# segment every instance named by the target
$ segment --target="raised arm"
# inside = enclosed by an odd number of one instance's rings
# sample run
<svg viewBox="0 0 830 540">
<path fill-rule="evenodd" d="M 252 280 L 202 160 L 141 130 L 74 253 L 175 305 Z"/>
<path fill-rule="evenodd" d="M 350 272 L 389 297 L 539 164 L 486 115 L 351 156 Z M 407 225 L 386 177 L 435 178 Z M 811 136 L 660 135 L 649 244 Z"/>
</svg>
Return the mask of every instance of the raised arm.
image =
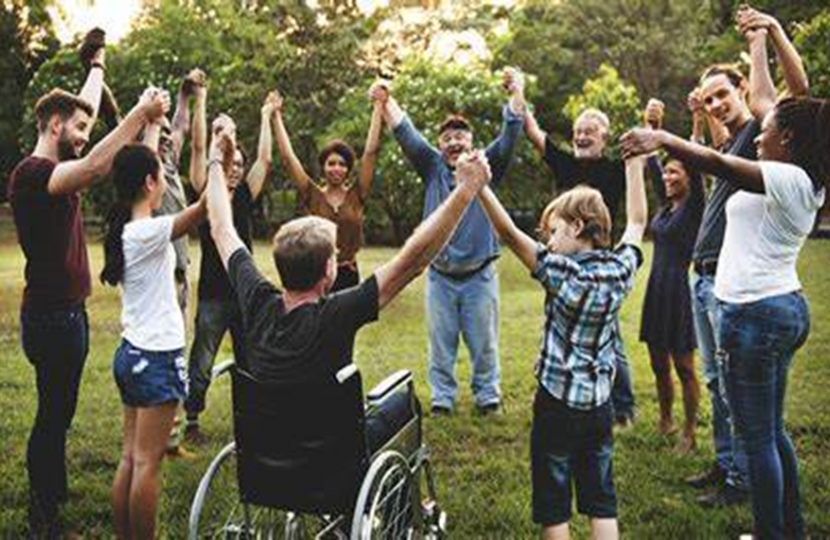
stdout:
<svg viewBox="0 0 830 540">
<path fill-rule="evenodd" d="M 175 215 L 172 234 L 172 239 L 176 239 L 182 236 L 195 226 L 202 222 L 206 215 L 207 208 L 205 195 L 203 194 L 198 201 L 190 205 L 186 208 Z"/>
<path fill-rule="evenodd" d="M 235 251 L 244 245 L 234 226 L 232 210 L 227 185 L 226 176 L 233 166 L 233 157 L 235 153 L 235 126 L 230 118 L 226 116 L 216 122 L 221 123 L 214 132 L 210 148 L 208 167 L 208 179 L 206 191 L 207 212 L 210 223 L 211 234 L 224 267 L 227 269 L 230 257 Z"/>
<path fill-rule="evenodd" d="M 51 195 L 67 194 L 80 191 L 88 187 L 107 173 L 117 152 L 124 146 L 134 141 L 146 123 L 157 121 L 169 108 L 169 97 L 167 93 L 151 87 L 142 96 L 138 103 L 118 126 L 93 148 L 88 155 L 80 159 L 62 162 L 57 165 L 50 178 L 47 189 Z"/>
<path fill-rule="evenodd" d="M 489 219 L 500 238 L 528 269 L 534 271 L 536 264 L 536 241 L 517 227 L 491 189 L 485 185 L 479 195 L 479 199 Z"/>
<path fill-rule="evenodd" d="M 105 64 L 105 49 L 102 47 L 97 50 L 90 63 L 90 68 L 79 96 L 93 107 L 93 113 L 90 118 L 87 133 L 91 132 L 96 122 L 98 115 L 104 86 Z"/>
<path fill-rule="evenodd" d="M 201 194 L 205 189 L 207 170 L 207 117 L 206 110 L 207 88 L 204 84 L 194 89 L 194 96 L 189 176 L 190 182 L 196 194 Z"/>
<path fill-rule="evenodd" d="M 142 143 L 152 149 L 153 151 L 158 153 L 162 126 L 161 122 L 153 122 L 145 125 L 141 140 Z"/>
<path fill-rule="evenodd" d="M 380 141 L 383 125 L 383 115 L 384 103 L 378 100 L 372 99 L 373 107 L 369 129 L 363 154 L 361 158 L 358 185 L 361 198 L 365 200 L 369 195 L 374 177 L 375 168 L 380 151 Z"/>
<path fill-rule="evenodd" d="M 712 149 L 683 139 L 662 130 L 653 131 L 638 128 L 628 132 L 621 139 L 623 154 L 626 158 L 647 154 L 662 147 L 671 155 L 700 173 L 708 173 L 732 182 L 740 189 L 757 193 L 764 193 L 764 187 L 761 169 L 757 162 L 722 153 Z"/>
<path fill-rule="evenodd" d="M 521 135 L 525 117 L 524 77 L 517 69 L 507 68 L 504 72 L 503 86 L 510 93 L 510 99 L 508 105 L 504 107 L 502 128 L 498 138 L 489 145 L 486 151 L 487 158 L 492 169 L 493 177 L 492 181 L 494 185 L 500 182 L 508 168 L 518 140 Z"/>
<path fill-rule="evenodd" d="M 456 172 L 457 187 L 453 189 L 449 197 L 419 226 L 401 249 L 390 261 L 379 268 L 375 273 L 379 289 L 379 307 L 382 309 L 414 279 L 423 272 L 451 237 L 464 213 L 481 188 L 489 181 L 491 174 L 485 156 L 480 152 L 463 156 L 459 160 Z"/>
<path fill-rule="evenodd" d="M 740 30 L 745 33 L 751 28 L 765 28 L 772 41 L 783 75 L 788 92 L 791 97 L 809 96 L 809 81 L 801 58 L 779 21 L 771 16 L 749 7 L 745 7 L 739 10 L 737 18 Z"/>
<path fill-rule="evenodd" d="M 544 156 L 547 133 L 541 129 L 533 112 L 528 108 L 525 113 L 524 128 L 525 134 L 538 152 Z"/>
<path fill-rule="evenodd" d="M 393 130 L 393 134 L 405 156 L 425 182 L 433 180 L 433 172 L 443 159 L 439 151 L 426 140 L 420 132 L 416 129 L 411 120 L 403 111 L 393 96 L 390 93 L 385 103 L 383 115 L 388 126 Z"/>
<path fill-rule="evenodd" d="M 261 109 L 261 119 L 260 130 L 257 153 L 257 157 L 246 178 L 246 182 L 251 192 L 252 197 L 255 201 L 261 193 L 266 178 L 272 167 L 273 140 L 272 135 L 272 120 L 277 105 L 278 95 L 272 91 L 267 97 Z"/>
<path fill-rule="evenodd" d="M 645 158 L 640 156 L 626 159 L 625 165 L 626 171 L 626 206 L 627 224 L 621 239 L 622 243 L 639 245 L 642 240 L 648 219 L 648 206 L 644 178 Z"/>
<path fill-rule="evenodd" d="M 311 186 L 312 180 L 306 172 L 294 151 L 283 118 L 283 106 L 284 102 L 282 96 L 276 91 L 275 103 L 274 124 L 274 130 L 278 149 L 283 166 L 287 168 L 289 176 L 295 184 L 300 193 L 306 193 Z"/>
<path fill-rule="evenodd" d="M 767 49 L 767 30 L 763 28 L 754 28 L 746 31 L 745 35 L 749 44 L 750 56 L 751 61 L 749 83 L 749 107 L 754 117 L 760 121 L 774 108 L 777 100 L 777 92 L 769 68 Z"/>
</svg>

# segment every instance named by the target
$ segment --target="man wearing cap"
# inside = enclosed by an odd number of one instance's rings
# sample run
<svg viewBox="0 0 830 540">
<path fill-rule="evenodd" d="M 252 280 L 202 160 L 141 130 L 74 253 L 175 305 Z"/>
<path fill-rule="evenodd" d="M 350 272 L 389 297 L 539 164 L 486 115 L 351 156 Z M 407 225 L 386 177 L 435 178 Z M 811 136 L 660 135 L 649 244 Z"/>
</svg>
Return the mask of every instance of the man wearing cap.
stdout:
<svg viewBox="0 0 830 540">
<path fill-rule="evenodd" d="M 499 255 L 498 240 L 484 211 L 477 199 L 469 207 L 449 243 L 432 263 L 427 276 L 426 305 L 429 339 L 429 377 L 433 415 L 447 415 L 453 412 L 458 386 L 454 373 L 459 337 L 463 336 L 469 351 L 473 368 L 471 385 L 478 412 L 485 415 L 499 410 L 501 398 L 498 353 L 498 282 L 494 262 Z M 405 154 L 425 184 L 424 219 L 439 207 L 455 188 L 455 168 L 459 157 L 473 148 L 473 130 L 467 119 L 459 115 L 450 115 L 439 127 L 438 148 L 431 146 L 416 129 L 391 95 L 385 100 L 384 117 Z M 503 112 L 503 124 L 500 136 L 486 148 L 486 155 L 491 167 L 493 184 L 498 183 L 505 174 L 517 142 L 523 130 L 524 114 L 523 77 L 517 70 L 507 69 L 504 74 L 504 85 L 512 97 Z M 379 82 L 371 89 L 373 93 L 390 93 L 387 83 Z"/>
</svg>

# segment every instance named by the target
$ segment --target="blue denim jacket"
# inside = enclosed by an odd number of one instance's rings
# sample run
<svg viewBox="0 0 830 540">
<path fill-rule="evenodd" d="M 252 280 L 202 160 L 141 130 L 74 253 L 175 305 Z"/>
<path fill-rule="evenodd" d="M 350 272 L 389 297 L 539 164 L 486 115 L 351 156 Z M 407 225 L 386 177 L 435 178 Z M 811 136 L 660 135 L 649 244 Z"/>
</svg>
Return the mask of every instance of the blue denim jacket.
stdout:
<svg viewBox="0 0 830 540">
<path fill-rule="evenodd" d="M 498 242 L 494 231 L 480 202 L 476 198 L 467 210 L 448 244 L 434 261 L 443 269 L 451 271 L 464 271 L 497 257 L 499 250 Z M 438 150 L 427 142 L 414 126 L 407 115 L 394 130 L 394 134 L 404 153 L 425 183 L 424 219 L 432 213 L 449 195 L 454 186 L 454 170 L 449 167 Z M 503 111 L 503 123 L 501 133 L 485 150 L 493 175 L 491 184 L 496 185 L 505 174 L 517 142 L 523 131 L 524 116 L 511 111 L 506 105 Z"/>
</svg>

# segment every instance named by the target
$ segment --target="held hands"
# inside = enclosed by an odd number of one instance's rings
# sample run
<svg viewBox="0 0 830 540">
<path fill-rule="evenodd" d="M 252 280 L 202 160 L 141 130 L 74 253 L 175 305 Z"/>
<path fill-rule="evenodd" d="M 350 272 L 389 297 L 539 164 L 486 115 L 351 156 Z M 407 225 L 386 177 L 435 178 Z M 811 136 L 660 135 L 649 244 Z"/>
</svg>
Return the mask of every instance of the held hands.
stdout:
<svg viewBox="0 0 830 540">
<path fill-rule="evenodd" d="M 139 100 L 138 106 L 143 112 L 148 123 L 155 123 L 165 116 L 170 109 L 170 98 L 169 93 L 159 88 L 150 86 L 143 93 Z"/>
<path fill-rule="evenodd" d="M 204 71 L 198 68 L 194 68 L 188 73 L 182 81 L 181 86 L 181 93 L 187 97 L 194 96 L 204 96 L 206 92 L 207 81 L 207 77 Z"/>
<path fill-rule="evenodd" d="M 704 115 L 705 113 L 704 105 L 702 97 L 700 88 L 698 87 L 691 91 L 688 95 L 687 100 L 687 107 L 692 115 L 695 116 Z"/>
<path fill-rule="evenodd" d="M 525 80 L 525 76 L 518 68 L 512 67 L 506 67 L 502 73 L 502 85 L 507 92 L 512 95 L 524 96 Z"/>
<path fill-rule="evenodd" d="M 644 112 L 644 118 L 646 126 L 656 130 L 662 129 L 665 110 L 665 105 L 661 100 L 652 98 L 648 102 Z"/>
<path fill-rule="evenodd" d="M 270 118 L 277 112 L 282 110 L 283 102 L 283 98 L 277 90 L 274 90 L 269 93 L 261 109 L 261 114 L 263 118 Z"/>
<path fill-rule="evenodd" d="M 662 130 L 657 130 L 642 128 L 634 128 L 623 135 L 620 140 L 621 147 L 623 158 L 627 160 L 639 156 L 651 153 L 659 149 L 663 145 L 662 138 L 663 134 Z"/>
<path fill-rule="evenodd" d="M 749 41 L 765 38 L 768 34 L 772 34 L 781 30 L 780 23 L 773 17 L 757 10 L 747 5 L 742 5 L 737 12 L 736 17 L 736 21 L 738 29 Z"/>
<path fill-rule="evenodd" d="M 492 179 L 492 174 L 489 163 L 484 152 L 480 150 L 463 153 L 459 158 L 456 167 L 455 179 L 458 186 L 476 193 L 484 187 Z"/>
<path fill-rule="evenodd" d="M 391 87 L 390 81 L 383 79 L 379 79 L 372 84 L 368 92 L 369 98 L 374 105 L 385 105 L 391 94 L 390 86 Z"/>
</svg>

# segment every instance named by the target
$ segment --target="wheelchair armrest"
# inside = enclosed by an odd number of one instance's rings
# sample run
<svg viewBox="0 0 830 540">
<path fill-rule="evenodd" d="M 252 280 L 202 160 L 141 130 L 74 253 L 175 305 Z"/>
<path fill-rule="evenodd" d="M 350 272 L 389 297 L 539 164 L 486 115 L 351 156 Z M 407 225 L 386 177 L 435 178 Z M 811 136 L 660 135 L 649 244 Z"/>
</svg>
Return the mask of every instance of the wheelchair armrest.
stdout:
<svg viewBox="0 0 830 540">
<path fill-rule="evenodd" d="M 235 364 L 234 358 L 228 358 L 213 367 L 211 373 L 211 380 L 215 380 L 222 375 L 228 372 Z"/>
<path fill-rule="evenodd" d="M 343 384 L 347 380 L 356 374 L 358 371 L 356 364 L 352 363 L 345 366 L 338 371 L 335 376 L 338 383 Z"/>
<path fill-rule="evenodd" d="M 404 385 L 408 385 L 412 383 L 412 373 L 408 370 L 399 370 L 386 378 L 373 388 L 367 395 L 366 399 L 369 405 L 376 405 L 383 401 L 387 396 L 393 393 Z"/>
</svg>

